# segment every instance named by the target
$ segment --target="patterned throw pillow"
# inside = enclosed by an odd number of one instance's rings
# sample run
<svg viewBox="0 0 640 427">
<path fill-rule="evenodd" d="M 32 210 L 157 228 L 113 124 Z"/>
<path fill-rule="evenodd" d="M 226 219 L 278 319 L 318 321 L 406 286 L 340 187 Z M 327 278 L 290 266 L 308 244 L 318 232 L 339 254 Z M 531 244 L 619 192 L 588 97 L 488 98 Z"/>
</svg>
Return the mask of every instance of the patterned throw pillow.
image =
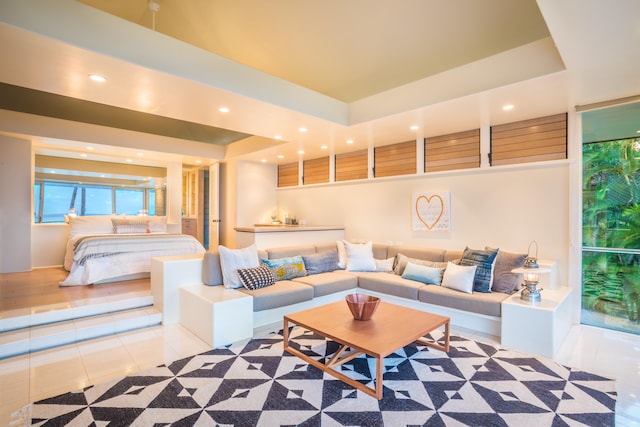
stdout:
<svg viewBox="0 0 640 427">
<path fill-rule="evenodd" d="M 269 267 L 263 264 L 258 267 L 242 269 L 237 270 L 237 273 L 243 286 L 249 290 L 254 290 L 270 286 L 274 284 L 274 277 Z"/>
<path fill-rule="evenodd" d="M 462 266 L 477 266 L 476 272 L 474 278 L 473 291 L 477 292 L 490 293 L 493 277 L 494 264 L 498 253 L 498 249 L 492 250 L 485 250 L 471 249 L 466 246 L 459 264 Z"/>
<path fill-rule="evenodd" d="M 275 280 L 277 281 L 284 280 L 289 280 L 298 277 L 302 277 L 307 275 L 307 271 L 302 256 L 296 256 L 292 257 L 275 259 L 262 259 L 262 263 L 266 264 L 271 270 Z"/>
</svg>

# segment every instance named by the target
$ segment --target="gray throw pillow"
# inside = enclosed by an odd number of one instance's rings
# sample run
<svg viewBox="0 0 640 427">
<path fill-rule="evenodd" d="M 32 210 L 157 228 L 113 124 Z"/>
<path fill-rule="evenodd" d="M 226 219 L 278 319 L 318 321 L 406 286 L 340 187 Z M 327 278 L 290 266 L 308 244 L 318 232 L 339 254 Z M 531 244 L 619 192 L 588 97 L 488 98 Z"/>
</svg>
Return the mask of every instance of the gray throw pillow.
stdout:
<svg viewBox="0 0 640 427">
<path fill-rule="evenodd" d="M 303 261 L 308 274 L 317 274 L 325 272 L 329 272 L 340 269 L 338 264 L 339 258 L 337 252 L 333 251 L 327 251 L 323 252 L 302 256 Z"/>
<path fill-rule="evenodd" d="M 494 278 L 492 286 L 492 291 L 510 294 L 519 287 L 523 280 L 523 275 L 518 273 L 511 273 L 512 270 L 523 266 L 527 255 L 523 254 L 511 253 L 500 250 L 497 256 L 494 268 Z M 491 249 L 487 247 L 486 249 Z"/>
<path fill-rule="evenodd" d="M 446 268 L 448 262 L 437 262 L 412 258 L 410 258 L 399 252 L 396 256 L 395 264 L 393 268 L 393 272 L 398 275 L 402 276 L 405 270 L 407 263 L 410 262 L 414 264 L 419 265 L 438 268 Z"/>
</svg>

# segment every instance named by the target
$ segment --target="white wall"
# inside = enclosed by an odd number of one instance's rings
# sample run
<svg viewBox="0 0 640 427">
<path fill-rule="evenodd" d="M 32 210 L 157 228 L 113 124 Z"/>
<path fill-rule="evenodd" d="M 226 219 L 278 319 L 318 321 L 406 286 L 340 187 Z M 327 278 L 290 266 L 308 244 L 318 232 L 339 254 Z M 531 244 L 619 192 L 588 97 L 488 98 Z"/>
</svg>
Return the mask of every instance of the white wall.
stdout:
<svg viewBox="0 0 640 427">
<path fill-rule="evenodd" d="M 536 240 L 539 247 L 538 258 L 558 261 L 560 284 L 567 284 L 569 247 L 569 162 L 563 161 L 528 164 L 524 166 L 498 167 L 487 169 L 437 173 L 401 178 L 367 180 L 348 184 L 331 184 L 278 190 L 278 207 L 306 220 L 309 225 L 344 225 L 347 239 L 357 241 L 391 242 L 405 245 L 462 250 L 467 246 L 477 248 L 488 246 L 498 247 L 510 252 L 526 253 L 531 240 Z M 451 231 L 447 233 L 429 232 L 415 232 L 411 230 L 412 192 L 449 191 L 451 198 Z"/>
<path fill-rule="evenodd" d="M 27 140 L 0 135 L 0 273 L 27 271 L 31 270 L 31 229 L 32 215 L 31 190 L 32 182 L 31 175 L 32 159 L 31 142 Z"/>
<path fill-rule="evenodd" d="M 237 177 L 237 184 L 239 190 L 237 194 L 237 207 L 236 226 L 252 226 L 258 223 L 271 223 L 270 215 L 277 209 L 277 196 L 276 192 L 277 180 L 277 169 L 272 166 L 260 163 L 242 161 L 238 162 Z"/>
</svg>

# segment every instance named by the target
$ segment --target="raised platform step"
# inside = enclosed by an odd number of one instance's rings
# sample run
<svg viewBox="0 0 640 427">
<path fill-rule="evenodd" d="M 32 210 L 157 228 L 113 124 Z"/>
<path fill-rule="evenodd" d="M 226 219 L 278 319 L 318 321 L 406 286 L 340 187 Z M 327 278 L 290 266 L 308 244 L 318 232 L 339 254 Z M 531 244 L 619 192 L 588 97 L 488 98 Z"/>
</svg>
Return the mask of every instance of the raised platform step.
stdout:
<svg viewBox="0 0 640 427">
<path fill-rule="evenodd" d="M 153 305 L 153 297 L 148 293 L 136 293 L 78 301 L 67 304 L 59 304 L 0 313 L 0 359 L 6 358 L 82 341 L 160 324 L 163 316 Z"/>
</svg>

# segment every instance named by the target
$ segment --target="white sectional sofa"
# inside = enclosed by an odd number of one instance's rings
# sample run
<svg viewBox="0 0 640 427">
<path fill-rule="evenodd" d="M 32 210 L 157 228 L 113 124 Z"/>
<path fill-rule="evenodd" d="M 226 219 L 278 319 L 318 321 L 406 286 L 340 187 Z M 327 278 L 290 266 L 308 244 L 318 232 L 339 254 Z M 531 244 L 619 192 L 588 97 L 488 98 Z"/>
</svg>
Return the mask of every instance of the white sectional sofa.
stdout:
<svg viewBox="0 0 640 427">
<path fill-rule="evenodd" d="M 454 325 L 497 336 L 501 334 L 502 303 L 512 295 L 500 292 L 465 292 L 441 286 L 436 286 L 405 278 L 393 272 L 371 271 L 361 272 L 338 270 L 305 275 L 288 280 L 277 281 L 271 286 L 253 290 L 243 288 L 229 289 L 224 287 L 219 254 L 211 251 L 203 255 L 154 258 L 152 262 L 151 283 L 156 303 L 163 312 L 163 323 L 182 323 L 214 347 L 250 337 L 256 328 L 281 322 L 285 314 L 344 299 L 346 295 L 356 292 L 377 296 L 384 301 L 450 317 Z M 372 248 L 374 259 L 398 262 L 403 256 L 413 261 L 420 260 L 442 263 L 459 260 L 464 252 L 439 249 L 374 244 Z M 335 243 L 268 249 L 258 253 L 259 258 L 271 260 L 339 251 Z M 548 280 L 554 280 L 556 274 L 551 274 Z"/>
</svg>

